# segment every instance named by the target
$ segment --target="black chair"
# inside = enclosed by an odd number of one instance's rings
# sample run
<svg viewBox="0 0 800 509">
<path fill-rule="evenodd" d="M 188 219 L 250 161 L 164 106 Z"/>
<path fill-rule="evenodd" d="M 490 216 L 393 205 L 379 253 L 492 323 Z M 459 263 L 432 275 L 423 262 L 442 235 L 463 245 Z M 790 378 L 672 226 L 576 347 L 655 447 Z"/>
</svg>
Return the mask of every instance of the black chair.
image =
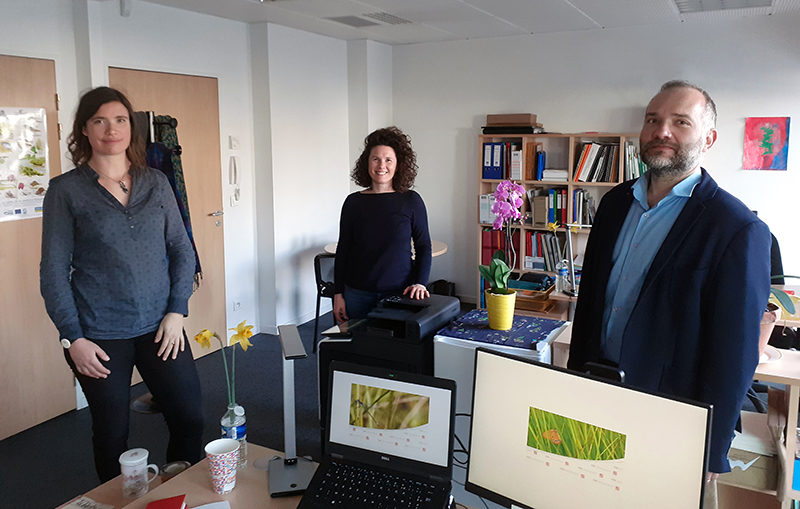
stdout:
<svg viewBox="0 0 800 509">
<path fill-rule="evenodd" d="M 316 353 L 318 338 L 318 322 L 320 314 L 320 304 L 322 296 L 333 300 L 335 294 L 333 281 L 334 277 L 334 268 L 335 254 L 321 253 L 314 257 L 314 266 L 317 289 L 317 296 L 315 322 L 313 345 L 312 351 Z M 335 315 L 333 318 L 333 325 L 337 324 Z"/>
</svg>

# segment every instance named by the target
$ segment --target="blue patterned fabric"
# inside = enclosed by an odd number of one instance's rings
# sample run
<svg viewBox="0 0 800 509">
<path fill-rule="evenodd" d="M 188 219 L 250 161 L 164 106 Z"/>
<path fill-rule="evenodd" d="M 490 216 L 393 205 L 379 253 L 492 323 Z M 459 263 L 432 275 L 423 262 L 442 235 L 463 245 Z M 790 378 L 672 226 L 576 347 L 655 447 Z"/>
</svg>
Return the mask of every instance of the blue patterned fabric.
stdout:
<svg viewBox="0 0 800 509">
<path fill-rule="evenodd" d="M 473 310 L 456 319 L 449 325 L 439 331 L 437 335 L 492 344 L 537 350 L 537 343 L 544 340 L 555 330 L 562 326 L 566 322 L 540 318 L 515 315 L 511 329 L 506 331 L 494 330 L 489 328 L 487 310 L 480 310 Z"/>
</svg>

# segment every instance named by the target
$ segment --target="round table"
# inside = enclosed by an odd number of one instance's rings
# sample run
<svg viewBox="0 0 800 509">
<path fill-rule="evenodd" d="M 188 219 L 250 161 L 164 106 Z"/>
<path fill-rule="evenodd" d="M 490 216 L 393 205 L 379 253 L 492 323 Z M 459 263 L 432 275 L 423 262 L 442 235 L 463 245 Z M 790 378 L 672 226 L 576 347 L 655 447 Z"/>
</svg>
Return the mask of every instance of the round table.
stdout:
<svg viewBox="0 0 800 509">
<path fill-rule="evenodd" d="M 433 240 L 431 241 L 432 247 L 432 257 L 439 256 L 447 252 L 448 248 L 446 244 L 440 241 Z M 324 249 L 326 253 L 335 254 L 338 242 L 334 242 L 329 244 L 325 245 Z M 412 258 L 414 254 L 413 249 L 413 242 L 412 245 Z"/>
</svg>

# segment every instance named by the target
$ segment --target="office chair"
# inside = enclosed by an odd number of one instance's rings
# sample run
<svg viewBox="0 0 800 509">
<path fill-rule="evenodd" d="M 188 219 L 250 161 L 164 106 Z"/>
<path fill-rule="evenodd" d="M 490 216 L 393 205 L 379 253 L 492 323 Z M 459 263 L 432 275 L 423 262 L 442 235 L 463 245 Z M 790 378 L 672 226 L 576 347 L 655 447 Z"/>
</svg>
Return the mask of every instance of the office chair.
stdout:
<svg viewBox="0 0 800 509">
<path fill-rule="evenodd" d="M 314 257 L 314 266 L 317 289 L 317 296 L 315 322 L 313 345 L 312 351 L 316 353 L 318 338 L 318 322 L 320 314 L 320 304 L 322 296 L 333 300 L 334 296 L 334 268 L 335 254 L 321 253 Z M 333 325 L 337 324 L 335 315 L 333 318 Z"/>
</svg>

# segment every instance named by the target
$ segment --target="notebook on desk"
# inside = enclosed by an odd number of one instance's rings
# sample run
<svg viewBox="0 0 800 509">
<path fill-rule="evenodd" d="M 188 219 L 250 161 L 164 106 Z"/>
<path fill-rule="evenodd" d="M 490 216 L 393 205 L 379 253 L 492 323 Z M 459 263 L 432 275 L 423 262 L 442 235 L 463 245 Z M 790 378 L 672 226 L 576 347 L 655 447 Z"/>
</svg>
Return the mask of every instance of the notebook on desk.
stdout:
<svg viewBox="0 0 800 509">
<path fill-rule="evenodd" d="M 302 509 L 335 507 L 354 508 L 396 508 L 443 509 L 448 502 L 452 472 L 453 432 L 455 405 L 455 382 L 428 376 L 397 372 L 333 361 L 330 366 L 330 380 L 328 392 L 328 416 L 325 455 L 298 507 Z"/>
</svg>

